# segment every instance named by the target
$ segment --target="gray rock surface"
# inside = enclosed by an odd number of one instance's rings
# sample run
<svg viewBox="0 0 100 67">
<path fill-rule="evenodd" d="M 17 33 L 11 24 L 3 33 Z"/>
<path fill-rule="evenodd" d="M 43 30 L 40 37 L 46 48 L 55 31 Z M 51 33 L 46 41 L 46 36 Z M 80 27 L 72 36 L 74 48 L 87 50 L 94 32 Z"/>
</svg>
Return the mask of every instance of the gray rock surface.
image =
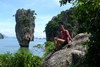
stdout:
<svg viewBox="0 0 100 67">
<path fill-rule="evenodd" d="M 33 40 L 34 38 L 34 32 L 35 22 L 35 18 L 34 14 L 35 16 L 35 11 L 31 11 L 29 8 L 28 10 L 22 9 L 18 9 L 15 15 L 16 23 L 15 29 L 16 35 L 18 41 L 20 46 L 23 47 L 28 47 L 29 46 L 29 42 Z"/>
<path fill-rule="evenodd" d="M 73 38 L 73 42 L 71 42 L 67 45 L 71 45 L 71 46 L 69 49 L 68 46 L 65 46 L 61 49 L 53 53 L 50 54 L 52 55 L 48 54 L 50 55 L 46 57 L 43 61 L 43 67 L 68 67 L 72 64 L 76 64 L 82 60 L 83 59 L 84 59 L 85 52 L 84 52 L 86 49 L 86 47 L 81 45 L 82 43 L 90 39 L 89 38 L 90 35 L 84 34 L 82 33 L 77 35 Z"/>
<path fill-rule="evenodd" d="M 4 37 L 0 32 L 0 39 L 4 39 Z"/>
</svg>

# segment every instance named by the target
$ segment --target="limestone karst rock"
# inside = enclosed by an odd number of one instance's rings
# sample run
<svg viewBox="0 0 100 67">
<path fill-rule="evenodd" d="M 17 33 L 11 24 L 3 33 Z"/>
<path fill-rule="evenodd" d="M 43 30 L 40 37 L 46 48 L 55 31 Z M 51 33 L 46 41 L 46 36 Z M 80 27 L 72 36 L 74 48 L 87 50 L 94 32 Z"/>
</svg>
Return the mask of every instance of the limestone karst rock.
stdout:
<svg viewBox="0 0 100 67">
<path fill-rule="evenodd" d="M 46 25 L 45 30 L 46 36 L 46 40 L 49 41 L 53 41 L 54 39 L 54 37 L 60 37 L 59 34 L 60 34 L 60 30 L 59 25 L 62 25 L 63 23 L 65 30 L 66 28 L 69 32 L 71 36 L 72 37 L 73 37 L 80 32 L 79 28 L 79 24 L 75 18 L 71 18 L 74 17 L 74 11 L 73 13 L 74 8 L 69 8 L 71 9 L 63 11 L 57 15 L 53 17 L 52 18 Z"/>
<path fill-rule="evenodd" d="M 28 10 L 22 9 L 18 9 L 15 15 L 16 24 L 15 28 L 16 36 L 20 46 L 23 47 L 28 47 L 29 46 L 29 42 L 34 40 L 34 32 L 35 22 L 35 18 L 34 14 L 35 16 L 35 11 L 33 11 L 29 9 Z"/>
</svg>

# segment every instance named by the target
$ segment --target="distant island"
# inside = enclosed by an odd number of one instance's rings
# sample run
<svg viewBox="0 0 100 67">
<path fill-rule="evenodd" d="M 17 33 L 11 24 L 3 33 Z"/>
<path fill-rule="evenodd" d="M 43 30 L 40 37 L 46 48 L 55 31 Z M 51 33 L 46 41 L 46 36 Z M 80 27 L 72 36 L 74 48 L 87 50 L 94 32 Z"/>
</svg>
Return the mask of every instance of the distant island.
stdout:
<svg viewBox="0 0 100 67">
<path fill-rule="evenodd" d="M 4 39 L 3 33 L 2 35 L 0 32 L 0 39 Z"/>
</svg>

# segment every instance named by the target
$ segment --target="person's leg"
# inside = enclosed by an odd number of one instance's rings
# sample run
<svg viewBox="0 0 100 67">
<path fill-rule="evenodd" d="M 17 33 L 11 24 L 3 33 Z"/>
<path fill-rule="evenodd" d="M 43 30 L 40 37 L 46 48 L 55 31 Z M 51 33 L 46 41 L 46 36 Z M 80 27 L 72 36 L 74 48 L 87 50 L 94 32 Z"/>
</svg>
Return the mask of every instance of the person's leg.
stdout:
<svg viewBox="0 0 100 67">
<path fill-rule="evenodd" d="M 63 44 L 65 41 L 65 40 L 58 38 L 54 38 L 54 41 L 55 49 L 59 47 L 58 46 Z"/>
<path fill-rule="evenodd" d="M 59 38 L 54 38 L 54 42 L 55 50 L 58 46 L 58 44 L 59 44 L 57 39 Z"/>
<path fill-rule="evenodd" d="M 65 41 L 65 40 L 58 38 L 57 40 L 59 44 L 63 44 Z"/>
</svg>

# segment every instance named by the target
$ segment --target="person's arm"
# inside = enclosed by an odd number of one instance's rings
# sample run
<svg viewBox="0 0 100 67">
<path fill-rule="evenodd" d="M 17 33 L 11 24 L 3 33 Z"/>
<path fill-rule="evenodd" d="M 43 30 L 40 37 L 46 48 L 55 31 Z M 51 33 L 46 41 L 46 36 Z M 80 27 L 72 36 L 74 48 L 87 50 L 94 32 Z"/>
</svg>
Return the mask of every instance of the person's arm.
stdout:
<svg viewBox="0 0 100 67">
<path fill-rule="evenodd" d="M 66 33 L 69 38 L 69 40 L 73 41 L 72 40 L 72 39 L 70 35 L 68 30 L 66 30 Z"/>
<path fill-rule="evenodd" d="M 72 39 L 69 33 L 69 38 L 72 42 Z"/>
</svg>

